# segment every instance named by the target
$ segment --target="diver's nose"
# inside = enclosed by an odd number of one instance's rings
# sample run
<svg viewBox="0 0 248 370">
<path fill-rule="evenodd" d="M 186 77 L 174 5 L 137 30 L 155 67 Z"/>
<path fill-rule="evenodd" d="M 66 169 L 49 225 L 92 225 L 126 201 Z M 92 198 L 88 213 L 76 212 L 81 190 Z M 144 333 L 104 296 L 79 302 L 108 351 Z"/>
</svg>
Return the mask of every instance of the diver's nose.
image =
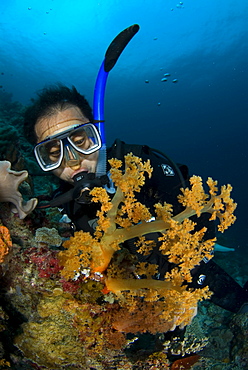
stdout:
<svg viewBox="0 0 248 370">
<path fill-rule="evenodd" d="M 65 145 L 64 150 L 64 156 L 65 166 L 73 168 L 75 170 L 79 169 L 81 164 L 81 160 L 79 155 L 76 150 L 68 145 Z"/>
</svg>

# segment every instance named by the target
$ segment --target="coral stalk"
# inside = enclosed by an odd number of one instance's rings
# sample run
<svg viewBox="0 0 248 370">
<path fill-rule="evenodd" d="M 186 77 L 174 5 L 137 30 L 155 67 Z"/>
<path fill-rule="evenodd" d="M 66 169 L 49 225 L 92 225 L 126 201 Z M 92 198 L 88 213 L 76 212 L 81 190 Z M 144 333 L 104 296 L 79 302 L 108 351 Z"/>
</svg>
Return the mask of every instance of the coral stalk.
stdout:
<svg viewBox="0 0 248 370">
<path fill-rule="evenodd" d="M 106 288 L 110 291 L 115 292 L 113 293 L 117 294 L 122 291 L 129 290 L 127 291 L 132 291 L 140 289 L 158 289 L 156 290 L 165 289 L 171 289 L 176 291 L 181 292 L 185 289 L 180 286 L 181 285 L 175 285 L 171 282 L 169 281 L 165 281 L 150 279 L 120 279 L 106 278 L 105 281 Z"/>
</svg>

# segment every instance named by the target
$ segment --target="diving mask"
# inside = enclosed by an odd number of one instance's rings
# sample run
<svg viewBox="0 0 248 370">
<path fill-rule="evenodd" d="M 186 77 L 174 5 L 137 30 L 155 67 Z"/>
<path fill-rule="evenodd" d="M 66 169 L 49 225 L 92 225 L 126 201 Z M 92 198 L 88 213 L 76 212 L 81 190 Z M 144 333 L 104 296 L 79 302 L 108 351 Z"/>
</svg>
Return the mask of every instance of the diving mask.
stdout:
<svg viewBox="0 0 248 370">
<path fill-rule="evenodd" d="M 68 150 L 72 152 L 75 150 L 81 154 L 88 155 L 93 153 L 100 149 L 102 144 L 100 136 L 98 131 L 96 127 L 91 123 L 85 123 L 78 126 L 69 129 L 61 133 L 54 135 L 39 143 L 34 147 L 34 153 L 37 161 L 39 165 L 43 171 L 49 171 L 54 170 L 60 166 L 65 155 Z"/>
</svg>

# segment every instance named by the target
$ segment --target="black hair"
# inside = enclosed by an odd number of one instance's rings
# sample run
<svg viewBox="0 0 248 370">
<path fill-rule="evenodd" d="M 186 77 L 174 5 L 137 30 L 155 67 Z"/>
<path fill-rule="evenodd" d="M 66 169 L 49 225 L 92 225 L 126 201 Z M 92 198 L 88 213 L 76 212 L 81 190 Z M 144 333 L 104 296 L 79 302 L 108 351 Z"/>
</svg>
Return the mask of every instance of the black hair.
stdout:
<svg viewBox="0 0 248 370">
<path fill-rule="evenodd" d="M 75 106 L 79 108 L 84 116 L 89 119 L 89 121 L 93 122 L 93 116 L 92 109 L 89 104 L 85 97 L 78 92 L 75 87 L 69 88 L 66 86 L 59 83 L 58 84 L 46 87 L 37 93 L 38 97 L 35 99 L 31 99 L 32 105 L 28 106 L 24 114 L 24 133 L 27 140 L 32 144 L 36 144 L 35 125 L 38 119 L 48 117 L 54 114 L 59 111 L 62 111 L 73 106 Z"/>
</svg>

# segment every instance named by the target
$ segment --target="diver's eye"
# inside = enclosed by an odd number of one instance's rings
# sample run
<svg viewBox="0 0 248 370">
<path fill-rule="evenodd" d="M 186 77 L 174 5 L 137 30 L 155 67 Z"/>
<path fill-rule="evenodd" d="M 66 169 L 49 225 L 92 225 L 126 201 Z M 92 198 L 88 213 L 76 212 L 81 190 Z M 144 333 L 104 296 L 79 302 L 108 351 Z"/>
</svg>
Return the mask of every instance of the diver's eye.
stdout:
<svg viewBox="0 0 248 370">
<path fill-rule="evenodd" d="M 73 141 L 76 146 L 83 146 L 85 144 L 86 138 L 84 137 L 77 137 L 79 138 L 74 138 Z"/>
<path fill-rule="evenodd" d="M 59 157 L 61 153 L 61 152 L 60 148 L 56 149 L 51 149 L 49 152 L 49 157 Z"/>
<path fill-rule="evenodd" d="M 81 132 L 71 136 L 71 139 L 74 145 L 80 148 L 85 149 L 89 146 L 88 142 L 89 140 L 87 135 L 84 130 Z"/>
<path fill-rule="evenodd" d="M 54 161 L 55 160 L 59 158 L 61 154 L 61 148 L 58 142 L 53 142 L 51 146 L 51 143 L 47 146 L 46 151 L 47 149 L 47 154 L 50 159 Z"/>
</svg>

